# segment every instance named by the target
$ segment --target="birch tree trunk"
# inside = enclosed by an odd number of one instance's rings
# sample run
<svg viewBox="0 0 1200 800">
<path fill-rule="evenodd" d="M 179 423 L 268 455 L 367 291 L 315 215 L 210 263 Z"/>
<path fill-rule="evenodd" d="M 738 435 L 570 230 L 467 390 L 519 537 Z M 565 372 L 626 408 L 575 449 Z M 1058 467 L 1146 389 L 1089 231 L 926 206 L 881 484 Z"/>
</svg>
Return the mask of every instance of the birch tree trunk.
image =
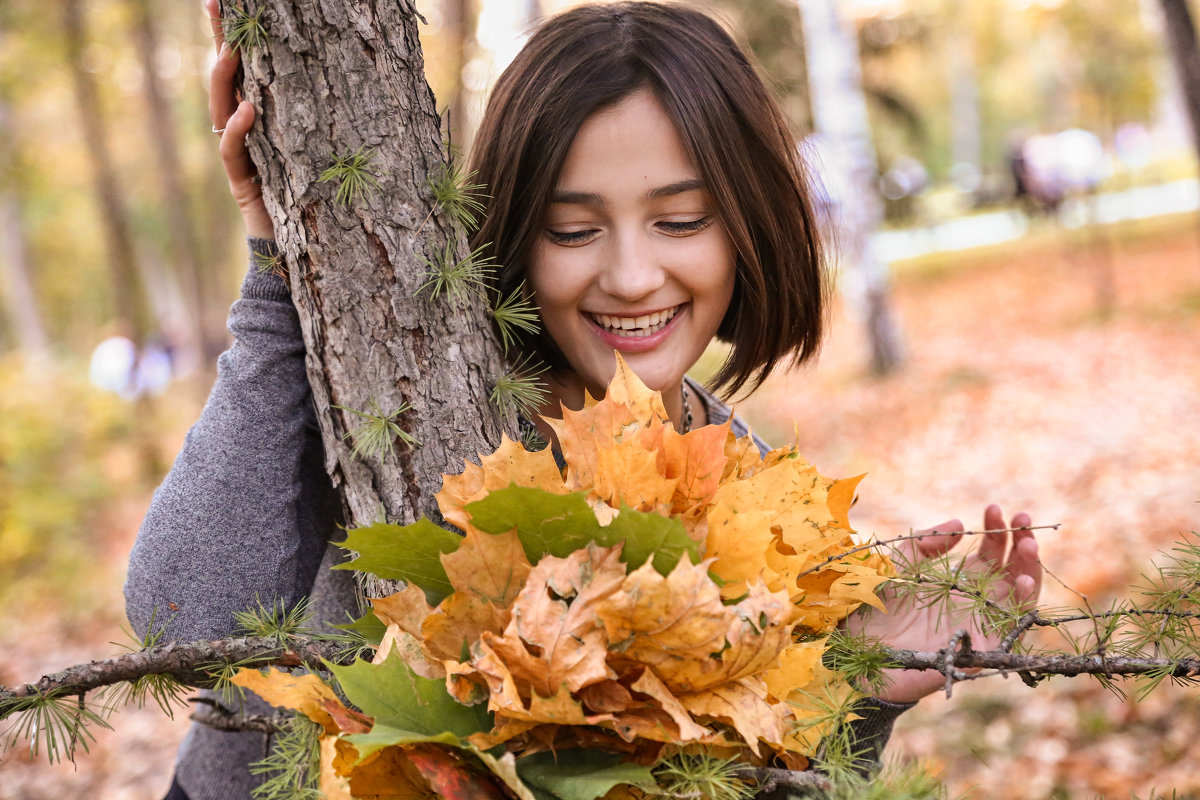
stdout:
<svg viewBox="0 0 1200 800">
<path fill-rule="evenodd" d="M 1186 0 L 1159 0 L 1165 23 L 1165 33 L 1168 40 L 1187 111 L 1196 155 L 1200 159 L 1200 49 L 1194 20 Z"/>
<path fill-rule="evenodd" d="M 504 364 L 491 329 L 487 303 L 479 297 L 434 300 L 420 290 L 427 268 L 421 258 L 436 259 L 448 240 L 459 259 L 467 254 L 464 234 L 431 200 L 426 177 L 444 167 L 445 158 L 434 100 L 425 80 L 417 27 L 418 16 L 412 0 L 244 0 L 246 13 L 260 14 L 266 41 L 243 55 L 245 95 L 259 111 L 249 148 L 261 174 L 264 197 L 289 274 L 308 354 L 308 370 L 330 475 L 342 495 L 347 526 L 361 526 L 382 519 L 405 524 L 423 515 L 440 520 L 433 497 L 445 472 L 461 472 L 464 458 L 495 449 L 503 422 L 487 398 Z M 375 403 L 385 414 L 409 404 L 396 423 L 421 444 L 408 448 L 401 443 L 381 457 L 355 457 L 347 440 L 363 420 L 342 408 L 366 412 Z M 335 200 L 339 182 L 319 180 L 336 157 L 360 150 L 372 153 L 368 167 L 379 185 L 346 205 Z M 221 0 L 225 18 L 232 14 L 230 0 Z M 369 592 L 391 590 L 376 585 Z"/>
<path fill-rule="evenodd" d="M 876 190 L 877 167 L 862 84 L 858 45 L 853 26 L 840 17 L 837 0 L 797 0 L 802 17 L 814 127 L 827 149 L 826 175 L 834 192 L 833 217 L 838 218 L 838 253 L 853 272 L 852 301 L 858 306 L 866 324 L 873 373 L 881 376 L 894 370 L 901 361 L 900 336 L 890 308 L 887 264 L 870 250 L 870 237 L 882 220 L 882 204 Z"/>
<path fill-rule="evenodd" d="M 21 183 L 18 174 L 19 168 L 20 130 L 11 106 L 6 75 L 0 75 L 0 292 L 10 327 L 18 347 L 31 363 L 38 361 L 47 351 L 47 339 L 33 288 L 25 234 L 22 222 Z M 7 45 L 7 20 L 0 8 L 0 51 Z"/>
</svg>

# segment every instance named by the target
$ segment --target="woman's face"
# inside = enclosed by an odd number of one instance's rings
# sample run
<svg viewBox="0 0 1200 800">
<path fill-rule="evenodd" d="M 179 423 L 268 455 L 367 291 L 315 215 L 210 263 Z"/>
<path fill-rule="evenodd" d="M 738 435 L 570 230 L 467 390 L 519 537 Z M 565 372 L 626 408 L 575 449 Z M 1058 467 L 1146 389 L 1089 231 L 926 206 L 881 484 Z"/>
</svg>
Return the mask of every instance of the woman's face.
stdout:
<svg viewBox="0 0 1200 800">
<path fill-rule="evenodd" d="M 717 218 L 714 203 L 673 124 L 652 92 L 645 89 L 590 117 L 579 130 L 568 153 L 529 264 L 528 281 L 540 306 L 543 325 L 570 363 L 571 374 L 556 374 L 559 399 L 577 407 L 584 389 L 601 398 L 615 371 L 614 350 L 619 351 L 639 377 L 652 389 L 662 391 L 669 408 L 675 406 L 681 380 L 712 339 L 729 306 L 735 279 L 735 256 L 728 235 Z"/>
</svg>

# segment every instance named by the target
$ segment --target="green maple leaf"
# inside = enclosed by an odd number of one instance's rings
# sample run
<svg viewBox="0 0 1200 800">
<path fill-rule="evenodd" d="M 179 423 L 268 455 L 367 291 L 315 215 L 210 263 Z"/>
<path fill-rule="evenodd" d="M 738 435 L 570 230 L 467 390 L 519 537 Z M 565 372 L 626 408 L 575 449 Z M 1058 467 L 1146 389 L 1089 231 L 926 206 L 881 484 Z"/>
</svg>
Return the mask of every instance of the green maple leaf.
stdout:
<svg viewBox="0 0 1200 800">
<path fill-rule="evenodd" d="M 625 784 L 657 789 L 657 785 L 650 768 L 625 761 L 619 755 L 584 749 L 563 750 L 557 753 L 544 752 L 517 759 L 516 764 L 518 776 L 529 786 L 562 800 L 592 800 L 603 796 L 616 786 Z"/>
<path fill-rule="evenodd" d="M 600 525 L 582 492 L 559 495 L 540 489 L 512 485 L 492 492 L 485 498 L 465 506 L 473 526 L 484 532 L 499 534 L 515 528 L 530 563 L 537 563 L 545 554 L 563 558 L 592 542 L 608 547 L 624 542 L 621 560 L 633 569 L 653 558 L 655 569 L 665 576 L 687 552 L 694 564 L 699 562 L 698 545 L 690 538 L 680 522 L 654 513 L 639 512 L 623 506 L 618 516 L 606 528 Z"/>
<path fill-rule="evenodd" d="M 462 540 L 461 536 L 439 527 L 427 519 L 423 518 L 412 524 L 404 526 L 382 523 L 351 530 L 341 547 L 358 553 L 358 558 L 332 568 L 364 571 L 383 579 L 409 581 L 424 590 L 429 602 L 435 605 L 454 590 L 441 563 L 440 554 L 456 551 Z"/>
<path fill-rule="evenodd" d="M 358 751 L 361 758 L 390 745 L 432 742 L 462 746 L 462 739 L 473 733 L 492 730 L 493 716 L 482 706 L 463 706 L 447 692 L 444 680 L 426 679 L 414 673 L 398 653 L 394 652 L 380 664 L 360 661 L 348 666 L 340 667 L 326 662 L 349 701 L 375 720 L 370 733 L 349 735 L 345 737 Z"/>
</svg>

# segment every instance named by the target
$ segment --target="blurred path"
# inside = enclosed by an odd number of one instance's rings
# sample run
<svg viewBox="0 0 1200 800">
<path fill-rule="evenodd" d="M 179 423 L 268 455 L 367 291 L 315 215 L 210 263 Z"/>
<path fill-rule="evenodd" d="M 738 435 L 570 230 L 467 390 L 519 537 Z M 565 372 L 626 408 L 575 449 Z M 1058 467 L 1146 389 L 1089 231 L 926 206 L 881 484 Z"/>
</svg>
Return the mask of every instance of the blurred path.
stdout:
<svg viewBox="0 0 1200 800">
<path fill-rule="evenodd" d="M 933 253 L 960 251 L 982 246 L 993 245 L 1020 239 L 1029 231 L 1029 220 L 1024 213 L 1014 209 L 968 215 L 927 226 L 878 231 L 872 238 L 872 246 L 880 257 L 889 262 L 916 258 Z M 1065 227 L 1074 228 L 1094 221 L 1104 224 L 1200 210 L 1200 180 L 1186 179 L 1171 182 L 1119 191 L 1097 193 L 1093 198 L 1076 198 L 1064 204 L 1060 217 Z"/>
</svg>

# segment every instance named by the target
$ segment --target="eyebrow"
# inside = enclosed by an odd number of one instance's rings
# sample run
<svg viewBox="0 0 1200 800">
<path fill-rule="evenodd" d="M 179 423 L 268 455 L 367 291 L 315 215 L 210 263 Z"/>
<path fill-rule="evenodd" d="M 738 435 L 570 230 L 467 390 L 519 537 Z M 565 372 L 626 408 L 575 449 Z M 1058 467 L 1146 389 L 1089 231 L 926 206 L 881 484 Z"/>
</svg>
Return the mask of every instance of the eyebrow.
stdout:
<svg viewBox="0 0 1200 800">
<path fill-rule="evenodd" d="M 687 179 L 653 189 L 646 193 L 644 199 L 651 200 L 660 199 L 706 188 L 703 179 Z M 555 191 L 550 198 L 551 204 L 560 204 L 594 206 L 601 207 L 605 205 L 604 197 L 596 193 L 564 191 Z"/>
</svg>

